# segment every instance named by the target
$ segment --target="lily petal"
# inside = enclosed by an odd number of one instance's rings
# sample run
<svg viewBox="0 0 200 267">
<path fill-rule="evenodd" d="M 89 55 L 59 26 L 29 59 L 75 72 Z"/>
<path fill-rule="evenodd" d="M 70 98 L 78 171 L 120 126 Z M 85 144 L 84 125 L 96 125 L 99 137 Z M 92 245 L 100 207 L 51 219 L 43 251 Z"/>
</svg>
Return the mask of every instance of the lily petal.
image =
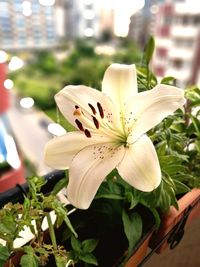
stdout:
<svg viewBox="0 0 200 267">
<path fill-rule="evenodd" d="M 143 92 L 138 94 L 128 101 L 126 108 L 126 118 L 127 126 L 132 132 L 129 137 L 128 142 L 134 142 L 142 135 L 162 121 L 166 117 L 171 114 L 177 109 L 182 107 L 185 102 L 184 94 L 184 90 L 172 86 L 159 84 L 153 89 L 149 91 Z"/>
<path fill-rule="evenodd" d="M 64 135 L 57 137 L 56 137 L 48 142 L 45 147 L 44 156 L 44 160 L 47 165 L 52 167 L 56 169 L 68 169 L 74 156 L 83 148 L 88 146 L 97 142 L 100 143 L 104 143 L 109 141 L 108 137 L 97 135 L 93 135 L 92 138 L 87 138 L 83 133 L 79 132 L 71 132 Z"/>
<path fill-rule="evenodd" d="M 153 190 L 158 187 L 161 181 L 161 172 L 159 163 L 155 149 L 150 139 L 145 135 L 140 138 L 132 145 L 127 148 L 125 155 L 122 161 L 117 167 L 119 173 L 124 180 L 132 186 L 139 190 L 146 192 L 149 192 Z"/>
<path fill-rule="evenodd" d="M 102 82 L 102 91 L 108 95 L 113 101 L 117 106 L 115 107 L 119 110 L 118 111 L 123 113 L 125 104 L 133 95 L 137 94 L 137 77 L 135 65 L 112 64 L 106 71 Z"/>
<path fill-rule="evenodd" d="M 119 123 L 119 118 L 118 114 L 114 111 L 115 107 L 111 100 L 108 96 L 101 92 L 97 90 L 90 87 L 84 86 L 83 85 L 75 86 L 69 85 L 60 91 L 55 97 L 56 102 L 59 108 L 62 113 L 72 125 L 78 128 L 75 120 L 83 114 L 84 114 L 84 125 L 87 129 L 91 129 L 95 130 L 96 127 L 92 119 L 94 114 L 100 123 L 102 121 L 102 117 L 110 124 L 116 127 L 121 127 Z M 77 116 L 75 111 L 78 106 L 81 112 L 80 116 Z M 99 108 L 99 103 L 102 108 L 102 112 Z"/>
<path fill-rule="evenodd" d="M 90 146 L 85 148 L 76 155 L 73 160 L 69 170 L 69 183 L 67 187 L 67 196 L 70 202 L 75 206 L 81 209 L 87 209 L 92 201 L 100 185 L 108 174 L 114 169 L 124 156 L 124 147 L 122 146 L 118 147 L 114 144 L 105 143 L 107 144 L 101 145 L 99 144 Z"/>
</svg>

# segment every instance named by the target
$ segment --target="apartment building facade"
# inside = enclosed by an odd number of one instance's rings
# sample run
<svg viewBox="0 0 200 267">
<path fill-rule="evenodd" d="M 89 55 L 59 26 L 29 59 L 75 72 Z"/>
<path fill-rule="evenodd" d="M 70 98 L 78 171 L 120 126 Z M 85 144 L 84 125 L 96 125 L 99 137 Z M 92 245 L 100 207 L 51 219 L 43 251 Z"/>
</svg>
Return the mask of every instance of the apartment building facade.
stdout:
<svg viewBox="0 0 200 267">
<path fill-rule="evenodd" d="M 199 52 L 200 48 L 200 4 L 192 5 L 187 1 L 176 2 L 172 1 L 168 1 L 165 3 L 158 6 L 154 19 L 153 35 L 155 36 L 156 48 L 152 64 L 152 68 L 156 74 L 161 77 L 166 76 L 172 76 L 177 79 L 177 83 L 181 86 L 185 86 L 188 84 L 198 84 L 200 81 L 200 56 Z"/>
<path fill-rule="evenodd" d="M 50 4 L 48 6 L 48 1 L 28 0 L 9 0 L 5 1 L 0 1 L 0 49 L 7 50 L 12 49 L 10 50 L 33 48 L 43 48 L 55 46 L 57 42 L 59 35 L 58 25 L 57 21 L 57 12 L 60 5 L 54 5 L 54 1 L 49 1 Z M 47 4 L 43 6 L 43 2 Z M 61 15 L 59 20 L 62 20 Z"/>
</svg>

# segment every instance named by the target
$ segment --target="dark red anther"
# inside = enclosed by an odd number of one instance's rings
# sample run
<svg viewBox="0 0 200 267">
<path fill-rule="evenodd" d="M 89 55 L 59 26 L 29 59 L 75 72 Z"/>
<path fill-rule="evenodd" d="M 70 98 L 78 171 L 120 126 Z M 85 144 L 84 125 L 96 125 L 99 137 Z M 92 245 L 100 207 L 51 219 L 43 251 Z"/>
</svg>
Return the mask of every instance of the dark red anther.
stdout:
<svg viewBox="0 0 200 267">
<path fill-rule="evenodd" d="M 84 132 L 85 133 L 86 137 L 91 138 L 91 134 L 89 130 L 87 129 L 85 129 Z"/>
<path fill-rule="evenodd" d="M 98 101 L 97 105 L 99 112 L 99 113 L 102 119 L 103 117 L 104 119 L 104 112 L 102 107 L 100 103 Z"/>
<path fill-rule="evenodd" d="M 94 124 L 97 129 L 99 129 L 99 121 L 95 118 L 97 117 L 92 116 Z"/>
<path fill-rule="evenodd" d="M 78 109 L 80 107 L 77 105 L 75 105 L 75 109 Z"/>
<path fill-rule="evenodd" d="M 82 123 L 77 119 L 76 118 L 75 122 L 77 126 L 80 131 L 84 131 L 84 129 Z"/>
<path fill-rule="evenodd" d="M 95 108 L 92 104 L 88 103 L 88 105 L 91 109 L 94 115 L 97 113 Z"/>
</svg>

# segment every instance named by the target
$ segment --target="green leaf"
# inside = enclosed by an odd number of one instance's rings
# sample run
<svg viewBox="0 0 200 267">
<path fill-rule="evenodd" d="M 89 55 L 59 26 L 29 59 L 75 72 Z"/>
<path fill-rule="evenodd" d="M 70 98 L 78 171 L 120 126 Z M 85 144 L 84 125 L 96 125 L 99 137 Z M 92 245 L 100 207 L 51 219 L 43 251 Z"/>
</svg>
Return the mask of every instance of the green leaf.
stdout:
<svg viewBox="0 0 200 267">
<path fill-rule="evenodd" d="M 171 200 L 169 194 L 167 192 L 167 188 L 172 186 L 169 184 L 164 182 L 164 179 L 162 179 L 160 187 L 161 191 L 160 192 L 160 196 L 157 203 L 157 207 L 159 207 L 162 211 L 163 212 L 167 212 L 169 209 L 171 204 Z"/>
<path fill-rule="evenodd" d="M 119 195 L 111 194 L 99 194 L 94 198 L 97 199 L 103 198 L 107 199 L 111 199 L 120 200 L 124 199 L 124 197 Z"/>
<path fill-rule="evenodd" d="M 96 258 L 93 254 L 89 253 L 85 254 L 81 255 L 80 254 L 79 259 L 89 264 L 95 265 L 98 266 L 98 263 Z"/>
<path fill-rule="evenodd" d="M 25 246 L 24 249 L 25 254 L 21 257 L 20 264 L 23 267 L 38 267 L 39 265 L 39 263 L 37 257 L 35 256 L 33 248 L 30 246 Z"/>
<path fill-rule="evenodd" d="M 96 247 L 98 243 L 98 240 L 94 239 L 87 239 L 89 240 L 84 240 L 82 243 L 82 249 L 84 253 L 89 253 L 87 252 L 91 253 Z"/>
<path fill-rule="evenodd" d="M 180 194 L 188 192 L 191 190 L 190 188 L 181 182 L 175 179 L 173 179 L 176 189 L 175 188 L 176 194 Z"/>
<path fill-rule="evenodd" d="M 175 190 L 174 192 L 173 188 L 169 188 L 169 190 L 167 191 L 170 197 L 171 202 L 171 206 L 172 204 L 178 211 L 179 209 L 179 208 L 177 200 L 175 194 Z"/>
<path fill-rule="evenodd" d="M 13 235 L 15 231 L 17 226 L 15 221 L 13 217 L 12 218 L 12 214 L 6 214 L 6 215 L 0 223 L 0 232 L 6 234 Z"/>
<path fill-rule="evenodd" d="M 82 249 L 82 244 L 78 239 L 73 236 L 71 236 L 71 244 L 74 251 L 79 255 L 81 253 Z"/>
<path fill-rule="evenodd" d="M 65 256 L 59 255 L 55 255 L 56 266 L 59 267 L 66 267 L 67 265 L 68 262 L 69 264 L 69 259 Z"/>
<path fill-rule="evenodd" d="M 122 215 L 122 219 L 125 233 L 129 243 L 128 254 L 129 255 L 130 255 L 133 249 L 141 237 L 142 235 L 142 220 L 139 214 L 135 212 L 135 213 L 128 214 L 125 210 L 123 210 Z"/>
<path fill-rule="evenodd" d="M 156 149 L 158 156 L 164 155 L 163 156 L 165 155 L 167 143 L 165 139 L 164 141 L 162 141 L 156 145 Z"/>
<path fill-rule="evenodd" d="M 160 83 L 162 84 L 173 85 L 176 79 L 174 77 L 170 76 L 166 77 L 164 77 L 161 81 Z"/>
<path fill-rule="evenodd" d="M 129 209 L 132 209 L 138 204 L 139 200 L 136 194 L 135 195 L 135 191 L 129 188 L 128 188 L 126 193 L 125 191 L 125 197 L 128 203 L 130 203 L 130 205 Z"/>
<path fill-rule="evenodd" d="M 151 211 L 153 215 L 155 220 L 156 228 L 158 228 L 160 224 L 161 221 L 160 216 L 158 212 L 155 208 L 151 208 Z"/>
<path fill-rule="evenodd" d="M 78 236 L 73 227 L 69 219 L 67 214 L 67 210 L 60 201 L 59 201 L 55 199 L 52 204 L 52 206 L 57 216 L 61 218 L 58 219 L 61 220 L 62 218 L 63 222 L 64 220 L 67 226 L 70 230 L 76 237 Z"/>
<path fill-rule="evenodd" d="M 68 177 L 65 177 L 62 179 L 57 183 L 56 184 L 53 189 L 51 193 L 51 194 L 56 195 L 65 187 L 67 186 L 68 181 Z"/>
<path fill-rule="evenodd" d="M 188 170 L 186 166 L 180 165 L 171 165 L 173 164 L 167 165 L 167 162 L 166 165 L 163 169 L 163 171 L 167 172 L 169 175 L 170 175 L 182 172 L 187 172 L 187 170 Z"/>
<path fill-rule="evenodd" d="M 6 262 L 10 255 L 10 254 L 7 247 L 2 245 L 1 243 L 0 245 L 0 267 L 3 267 L 5 262 Z"/>
<path fill-rule="evenodd" d="M 198 136 L 199 138 L 200 136 L 200 123 L 199 119 L 198 119 L 194 116 L 191 114 L 190 113 L 190 117 L 194 126 L 196 133 Z"/>
<path fill-rule="evenodd" d="M 144 57 L 146 60 L 146 61 L 148 65 L 150 61 L 153 55 L 153 54 L 155 47 L 155 42 L 153 37 L 151 36 L 148 41 L 145 47 L 144 52 Z"/>
</svg>

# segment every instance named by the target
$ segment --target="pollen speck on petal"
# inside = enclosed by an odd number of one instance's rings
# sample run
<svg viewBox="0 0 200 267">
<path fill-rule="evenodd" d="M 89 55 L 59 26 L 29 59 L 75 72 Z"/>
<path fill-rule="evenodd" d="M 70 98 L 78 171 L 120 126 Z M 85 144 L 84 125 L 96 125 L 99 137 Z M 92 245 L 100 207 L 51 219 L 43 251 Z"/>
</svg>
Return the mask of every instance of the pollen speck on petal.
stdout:
<svg viewBox="0 0 200 267">
<path fill-rule="evenodd" d="M 76 108 L 73 114 L 73 115 L 77 116 L 81 116 L 82 114 L 81 110 L 78 106 L 78 108 Z"/>
</svg>

